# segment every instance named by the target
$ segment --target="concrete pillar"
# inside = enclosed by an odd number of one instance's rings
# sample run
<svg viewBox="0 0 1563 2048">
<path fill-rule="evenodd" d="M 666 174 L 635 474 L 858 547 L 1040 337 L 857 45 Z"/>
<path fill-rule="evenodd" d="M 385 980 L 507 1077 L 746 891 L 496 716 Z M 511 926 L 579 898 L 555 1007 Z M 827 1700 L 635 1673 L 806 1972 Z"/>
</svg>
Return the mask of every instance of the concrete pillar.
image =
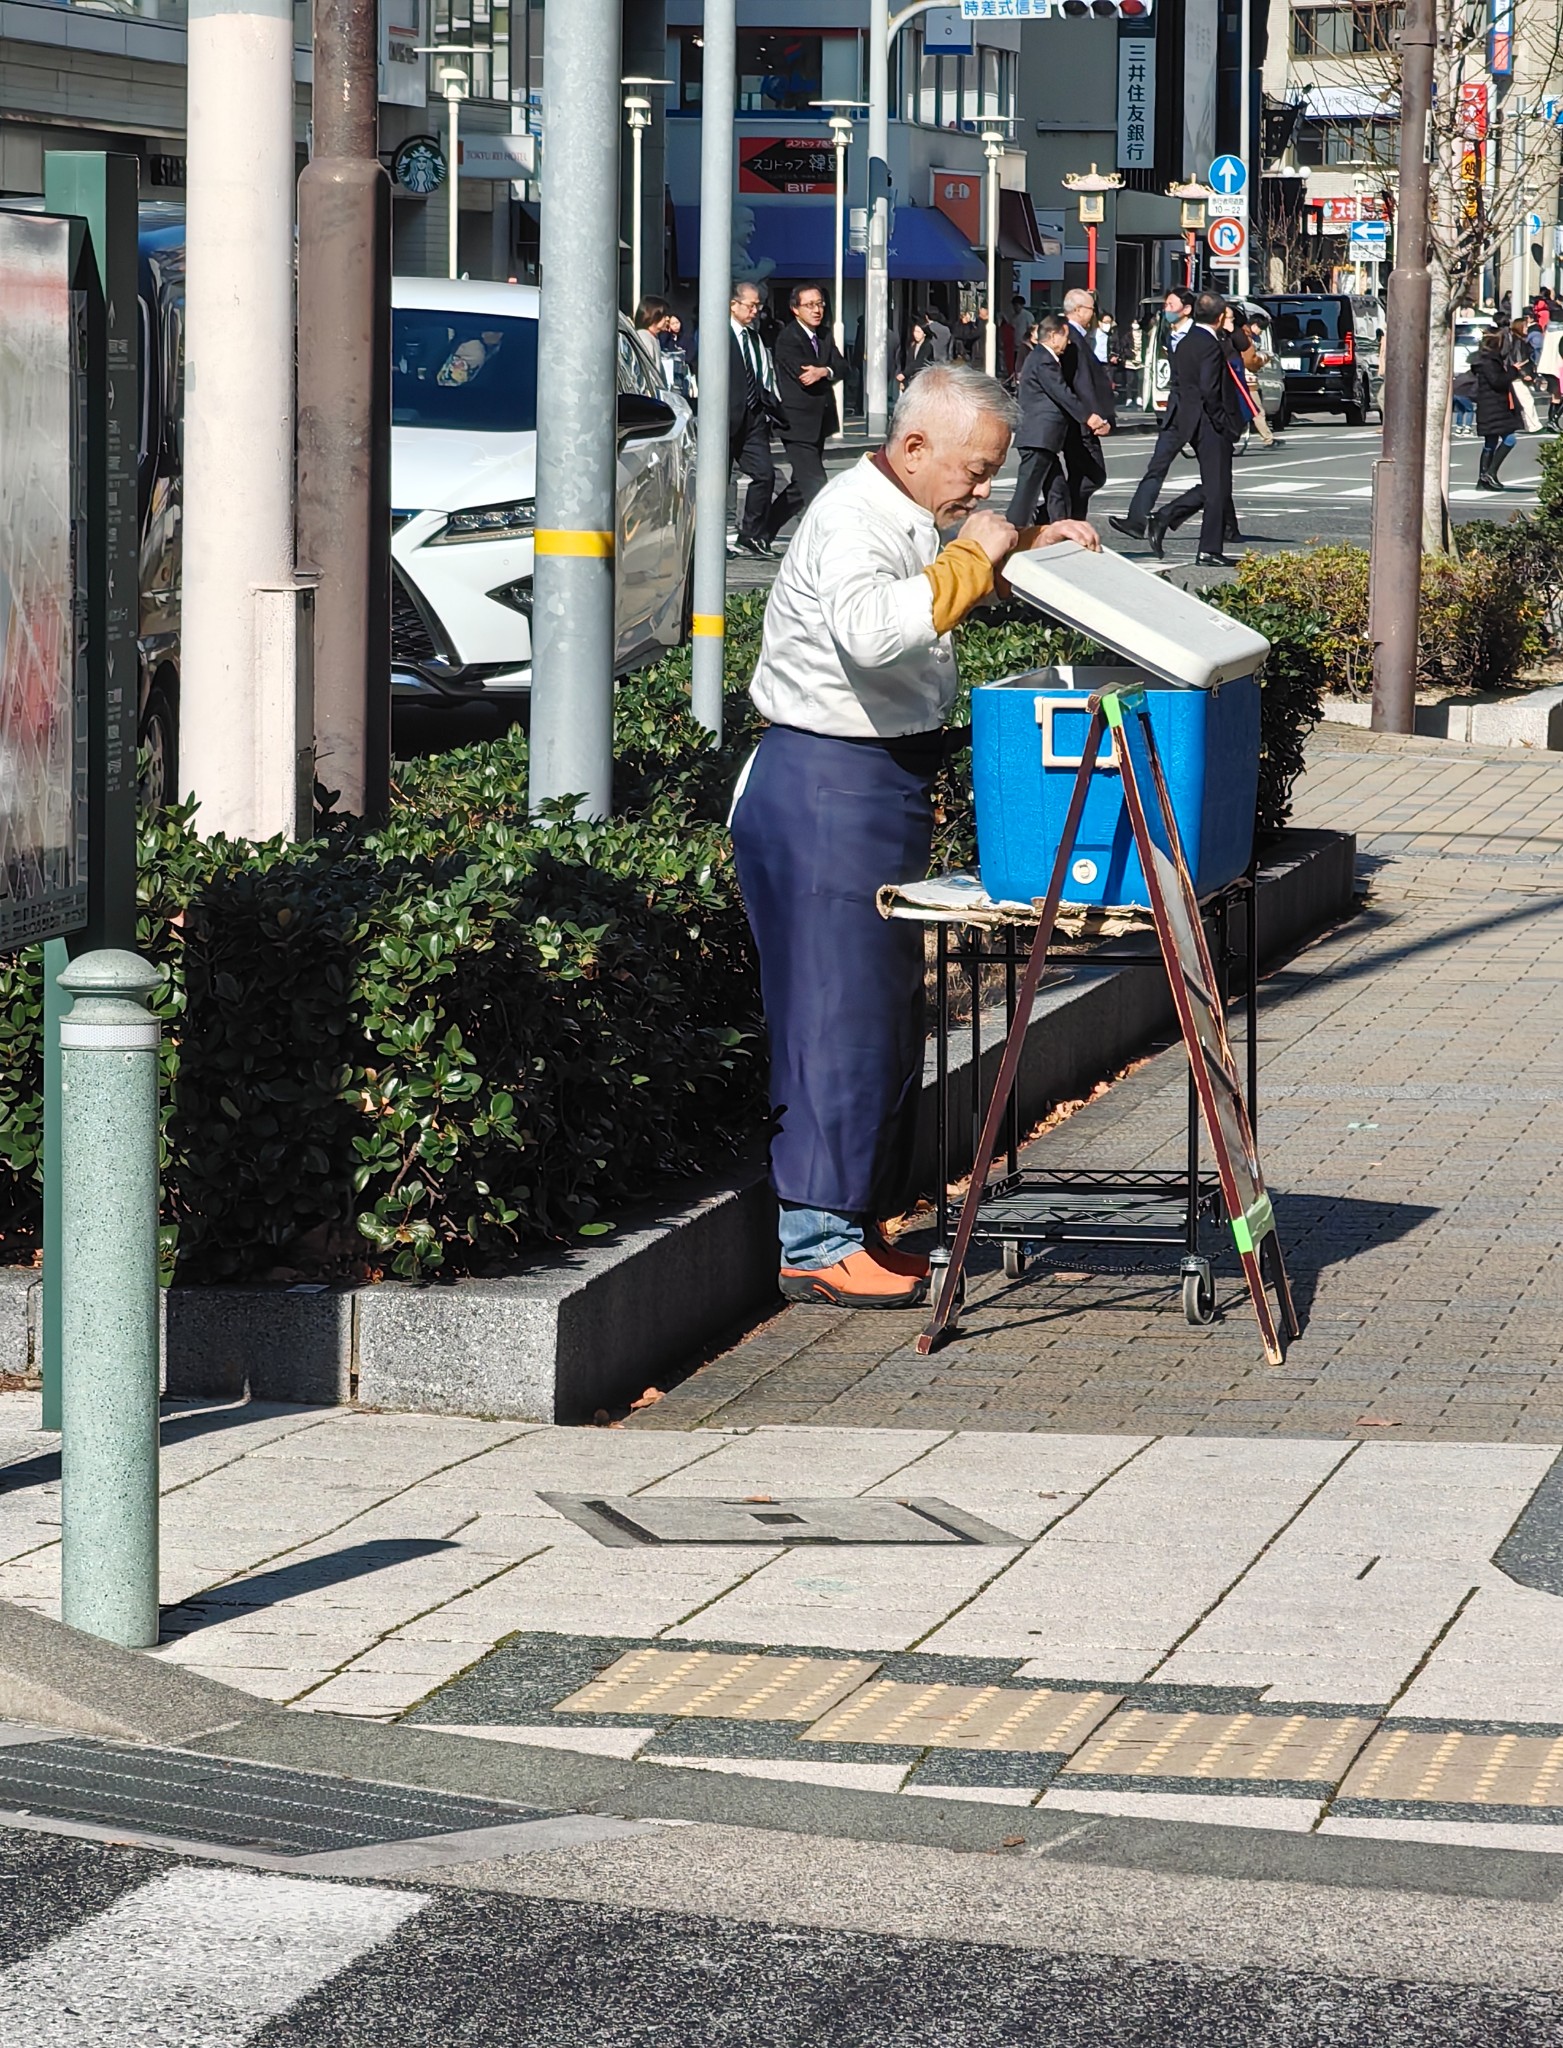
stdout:
<svg viewBox="0 0 1563 2048">
<path fill-rule="evenodd" d="M 571 0 L 547 9 L 545 33 L 532 705 L 529 796 L 533 807 L 571 795 L 585 816 L 604 817 L 611 811 L 613 752 L 619 146 L 621 133 L 620 0 Z"/>
<path fill-rule="evenodd" d="M 294 261 L 293 8 L 288 0 L 190 0 L 188 23 L 188 162 L 180 789 L 198 798 L 200 830 L 263 837 L 295 828 L 295 791 L 290 778 L 266 774 L 265 763 L 295 758 L 296 673 L 288 657 L 289 635 L 259 629 L 257 591 L 290 589 L 294 578 Z"/>
</svg>

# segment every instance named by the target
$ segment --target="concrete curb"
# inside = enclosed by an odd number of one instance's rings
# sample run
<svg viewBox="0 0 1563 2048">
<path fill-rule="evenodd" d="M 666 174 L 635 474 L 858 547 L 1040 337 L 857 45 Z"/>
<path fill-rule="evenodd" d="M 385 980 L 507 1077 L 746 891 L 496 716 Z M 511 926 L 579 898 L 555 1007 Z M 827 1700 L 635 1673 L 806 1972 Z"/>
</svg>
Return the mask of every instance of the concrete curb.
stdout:
<svg viewBox="0 0 1563 2048">
<path fill-rule="evenodd" d="M 1275 1880 L 1551 1904 L 1563 1893 L 1562 1857 L 1525 1851 L 1283 1832 L 1207 1821 L 1100 1816 L 1083 1828 L 1078 1812 L 990 1806 L 955 1795 L 943 1799 L 717 1774 L 484 1739 L 285 1709 L 140 1653 L 121 1650 L 36 1614 L 0 1603 L 0 1717 L 23 1725 L 42 1741 L 69 1734 L 184 1749 L 216 1758 L 325 1774 L 336 1779 L 472 1795 L 565 1814 L 731 1826 L 868 1844 L 898 1843 L 984 1853 L 1018 1837 L 1064 1863 L 1154 1871 L 1170 1876 Z M 59 1832 L 124 1841 L 136 1830 L 62 1824 Z M 184 1853 L 227 1860 L 221 1847 L 190 1843 Z M 42 1813 L 29 1823 L 48 1832 L 53 1823 Z"/>
<path fill-rule="evenodd" d="M 0 1719 L 103 1737 L 181 1744 L 235 1729 L 239 1723 L 276 1710 L 254 1696 L 174 1666 L 155 1664 L 143 1653 L 113 1645 L 22 1607 L 0 1603 Z"/>
<path fill-rule="evenodd" d="M 569 1423 L 619 1404 L 775 1298 L 774 1210 L 759 1159 L 724 1177 L 681 1187 L 670 1200 L 626 1214 L 608 1242 L 544 1256 L 511 1276 L 424 1285 L 394 1282 L 359 1288 L 174 1288 L 165 1295 L 165 1371 L 170 1395 L 331 1403 Z M 1157 967 L 1078 965 L 1045 988 L 1036 1004 L 1020 1078 L 1022 1121 L 1034 1122 L 1055 1102 L 1083 1094 L 1173 1025 L 1170 997 Z M 1356 841 L 1338 832 L 1289 832 L 1260 869 L 1260 958 L 1272 963 L 1351 909 Z M 36 1359 L 37 1272 L 0 1275 L 0 1369 L 29 1370 Z M 952 1129 L 969 1133 L 972 1074 L 969 1034 L 959 1032 L 952 1047 Z M 934 1158 L 933 1064 L 930 1050 L 920 1114 L 917 1159 L 920 1180 L 931 1184 Z M 982 1082 L 991 1083 L 1000 1053 L 1003 1023 L 995 1014 L 983 1024 Z"/>
<path fill-rule="evenodd" d="M 1563 687 L 1543 687 L 1518 694 L 1490 695 L 1483 698 L 1417 706 L 1414 713 L 1415 735 L 1462 745 L 1496 748 L 1519 747 L 1563 752 Z M 1324 699 L 1323 716 L 1326 722 L 1368 728 L 1372 709 L 1366 701 L 1336 697 Z"/>
</svg>

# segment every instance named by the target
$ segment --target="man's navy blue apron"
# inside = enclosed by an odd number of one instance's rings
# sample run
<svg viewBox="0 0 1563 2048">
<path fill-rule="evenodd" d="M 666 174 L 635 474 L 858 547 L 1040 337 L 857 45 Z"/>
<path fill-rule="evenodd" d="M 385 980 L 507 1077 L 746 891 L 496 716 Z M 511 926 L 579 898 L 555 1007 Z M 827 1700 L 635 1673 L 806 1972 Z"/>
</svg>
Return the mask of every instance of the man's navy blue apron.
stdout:
<svg viewBox="0 0 1563 2048">
<path fill-rule="evenodd" d="M 905 1195 L 924 1052 L 922 927 L 881 917 L 874 898 L 884 884 L 921 880 L 927 872 L 933 824 L 931 793 L 943 752 L 939 731 L 890 740 L 830 738 L 772 725 L 762 739 L 734 809 L 732 825 L 739 879 L 759 954 L 771 1053 L 772 1181 L 780 1200 L 873 1219 L 898 1213 Z"/>
</svg>

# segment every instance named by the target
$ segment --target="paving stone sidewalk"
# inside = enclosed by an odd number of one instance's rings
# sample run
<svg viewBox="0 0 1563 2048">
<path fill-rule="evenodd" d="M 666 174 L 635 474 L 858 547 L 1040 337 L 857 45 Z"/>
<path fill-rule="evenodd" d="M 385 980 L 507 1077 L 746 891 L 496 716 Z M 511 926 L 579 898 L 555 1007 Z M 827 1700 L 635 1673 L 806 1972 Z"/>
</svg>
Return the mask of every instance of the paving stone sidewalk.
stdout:
<svg viewBox="0 0 1563 2048">
<path fill-rule="evenodd" d="M 1533 1441 L 1563 1437 L 1563 1006 L 1562 757 L 1514 749 L 1495 753 L 1327 727 L 1313 737 L 1296 822 L 1355 830 L 1366 894 L 1361 914 L 1262 984 L 1259 1140 L 1306 1329 L 1280 1370 L 1267 1367 L 1229 1255 L 1221 1321 L 1191 1330 L 1178 1302 L 1176 1261 L 1138 1272 L 1120 1257 L 1062 1249 L 1017 1284 L 990 1269 L 974 1285 L 959 1339 L 928 1359 L 914 1352 L 921 1316 L 853 1316 L 805 1306 L 787 1309 L 628 1421 L 637 1431 L 797 1422 L 850 1426 L 1265 1434 Z M 1135 1070 L 1031 1150 L 1034 1163 L 1070 1168 L 1176 1166 L 1183 1144 L 1186 1064 L 1175 1046 Z"/>
<path fill-rule="evenodd" d="M 1358 830 L 1371 891 L 1362 914 L 1267 984 L 1261 1138 L 1309 1325 L 1281 1373 L 1264 1368 L 1247 1311 L 1191 1332 L 1161 1275 L 1060 1272 L 1033 1285 L 984 1276 L 961 1342 L 927 1361 L 910 1348 L 916 1324 L 791 1309 L 614 1430 L 334 1409 L 173 1406 L 166 1421 L 162 1656 L 302 1711 L 412 1722 L 461 1742 L 516 1742 L 642 1760 L 649 1766 L 1055 1808 L 1563 1851 L 1563 1387 L 1556 1330 L 1563 1230 L 1557 1161 L 1563 901 L 1549 867 L 1563 843 L 1563 762 L 1345 736 L 1316 742 L 1301 816 Z M 39 1432 L 36 1394 L 0 1394 L 0 1598 L 58 1611 L 58 1441 Z M 1185 1082 L 1178 1050 L 1150 1061 L 1045 1142 L 1075 1163 L 1155 1161 L 1179 1141 Z M 905 1540 L 795 1541 L 894 1514 Z"/>
<path fill-rule="evenodd" d="M 649 1765 L 892 1793 L 1563 1852 L 1563 1463 L 1556 1446 L 783 1427 L 644 1433 L 258 1406 L 171 1412 L 164 1463 L 163 1658 L 307 1712 L 415 1722 L 462 1742 L 508 1742 L 643 1760 Z M 0 1395 L 0 1597 L 57 1612 L 59 1492 L 54 1442 L 36 1430 L 36 1396 Z M 787 1543 L 880 1514 L 917 1540 Z"/>
</svg>

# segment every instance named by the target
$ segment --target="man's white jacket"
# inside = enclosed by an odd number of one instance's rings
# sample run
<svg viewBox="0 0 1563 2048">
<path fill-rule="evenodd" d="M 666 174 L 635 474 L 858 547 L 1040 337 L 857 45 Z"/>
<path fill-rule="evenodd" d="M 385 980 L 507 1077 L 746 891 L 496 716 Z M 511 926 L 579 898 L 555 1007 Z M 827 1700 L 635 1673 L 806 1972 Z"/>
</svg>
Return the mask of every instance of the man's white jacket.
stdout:
<svg viewBox="0 0 1563 2048">
<path fill-rule="evenodd" d="M 895 737 L 942 727 L 954 700 L 957 676 L 952 637 L 935 632 L 932 584 L 923 571 L 934 563 L 942 543 L 933 518 L 865 457 L 820 492 L 803 516 L 772 589 L 751 693 L 762 714 L 775 723 L 814 733 L 846 738 Z"/>
</svg>

